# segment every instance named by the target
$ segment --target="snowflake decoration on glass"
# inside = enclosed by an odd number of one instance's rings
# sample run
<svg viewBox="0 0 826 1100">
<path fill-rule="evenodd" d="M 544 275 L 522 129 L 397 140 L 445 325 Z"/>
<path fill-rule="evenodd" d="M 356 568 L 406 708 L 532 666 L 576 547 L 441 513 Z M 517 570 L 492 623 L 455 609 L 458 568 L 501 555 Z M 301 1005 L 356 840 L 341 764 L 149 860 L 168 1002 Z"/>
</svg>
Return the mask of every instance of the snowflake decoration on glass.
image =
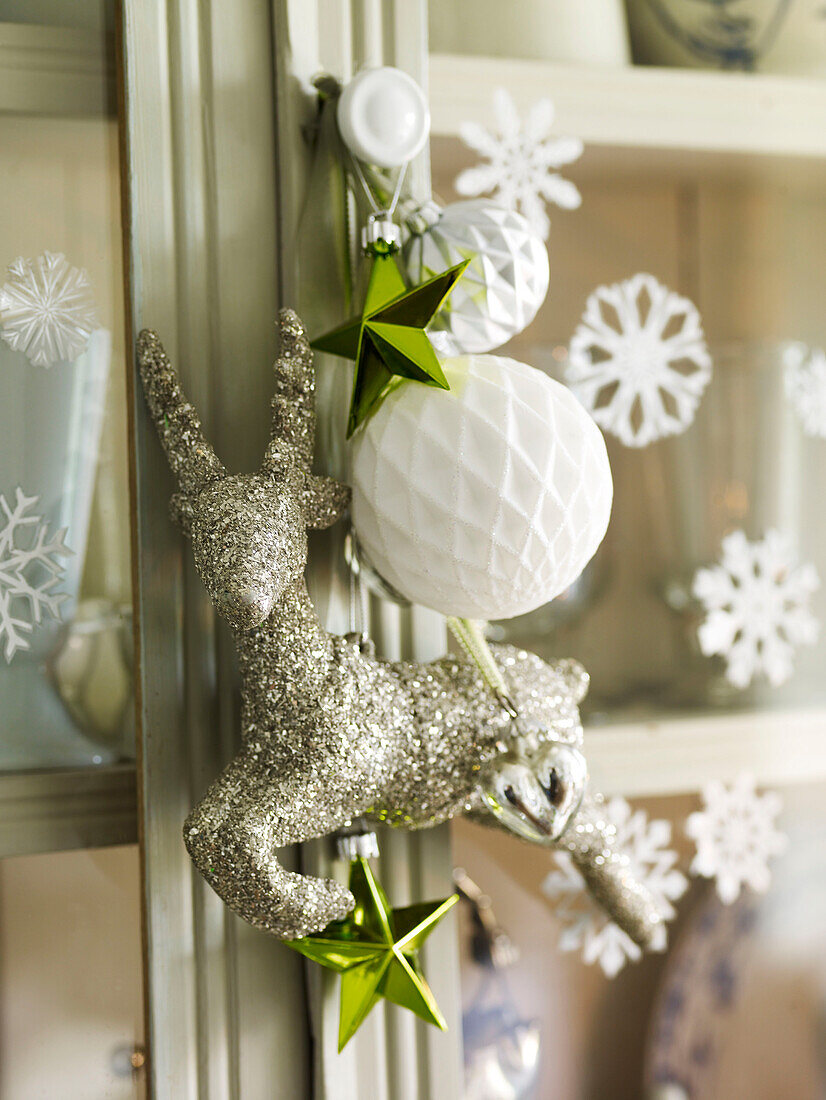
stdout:
<svg viewBox="0 0 826 1100">
<path fill-rule="evenodd" d="M 819 348 L 809 348 L 804 344 L 796 343 L 788 346 L 784 354 L 785 372 L 784 378 L 786 395 L 802 423 L 804 430 L 808 435 L 826 438 L 826 352 Z"/>
<path fill-rule="evenodd" d="M 769 530 L 762 541 L 750 542 L 741 529 L 723 538 L 721 563 L 696 571 L 691 592 L 703 605 L 705 617 L 697 631 L 701 650 L 705 656 L 719 655 L 727 659 L 726 678 L 736 687 L 745 689 L 758 674 L 764 675 L 772 686 L 779 686 L 792 675 L 795 646 L 816 643 L 820 626 L 808 607 L 811 595 L 819 586 L 819 577 L 813 565 L 800 563 L 790 540 L 776 530 Z"/>
<path fill-rule="evenodd" d="M 698 311 L 689 300 L 669 290 L 649 274 L 640 273 L 623 282 L 597 288 L 588 298 L 582 320 L 571 341 L 565 378 L 568 385 L 602 428 L 614 434 L 627 446 L 641 447 L 663 437 L 680 433 L 691 424 L 703 392 L 711 376 L 711 363 Z"/>
<path fill-rule="evenodd" d="M 776 829 L 776 820 L 782 808 L 782 801 L 776 792 L 757 793 L 754 777 L 744 773 L 728 787 L 718 781 L 711 782 L 702 791 L 703 809 L 689 815 L 685 828 L 687 835 L 696 842 L 696 854 L 691 866 L 692 873 L 715 880 L 717 894 L 724 904 L 732 904 L 739 896 L 744 884 L 761 893 L 767 891 L 771 877 L 767 862 L 786 848 L 787 838 Z"/>
<path fill-rule="evenodd" d="M 495 133 L 476 123 L 465 122 L 460 127 L 461 140 L 489 162 L 462 171 L 454 183 L 460 195 L 473 196 L 490 193 L 507 208 L 521 212 L 544 239 L 549 236 L 550 224 L 544 203 L 552 202 L 566 209 L 576 209 L 581 203 L 581 196 L 575 185 L 559 176 L 558 169 L 579 159 L 583 150 L 582 141 L 572 138 L 549 138 L 554 119 L 554 104 L 547 98 L 540 99 L 530 109 L 523 127 L 512 97 L 501 87 L 494 94 Z"/>
<path fill-rule="evenodd" d="M 0 288 L 0 323 L 2 327 L 2 337 L 12 349 L 23 352 L 34 365 L 49 367 L 60 361 L 73 360 L 85 349 L 91 334 L 97 326 L 96 314 L 89 278 L 84 270 L 71 266 L 63 254 L 46 252 L 34 260 L 16 259 L 8 268 L 9 281 Z"/>
<path fill-rule="evenodd" d="M 628 961 L 639 961 L 643 952 L 605 913 L 588 894 L 583 878 L 566 851 L 554 853 L 556 867 L 542 883 L 542 891 L 557 902 L 556 915 L 564 925 L 558 946 L 564 951 L 582 950 L 583 960 L 590 965 L 598 961 L 607 977 L 614 978 Z M 606 818 L 616 829 L 618 846 L 627 858 L 629 874 L 646 886 L 656 900 L 662 922 L 656 933 L 653 950 L 665 950 L 667 938 L 665 922 L 675 917 L 674 901 L 681 897 L 687 887 L 687 879 L 675 866 L 678 855 L 667 847 L 671 839 L 671 825 L 665 820 L 648 821 L 646 813 L 641 810 L 633 811 L 626 799 L 614 798 L 605 805 Z"/>
<path fill-rule="evenodd" d="M 27 636 L 42 621 L 44 614 L 60 620 L 60 606 L 68 594 L 53 591 L 64 577 L 64 568 L 59 559 L 71 555 L 72 551 L 64 544 L 65 528 L 49 537 L 48 526 L 41 516 L 31 511 L 38 505 L 39 497 L 26 497 L 18 486 L 14 506 L 10 506 L 4 495 L 0 494 L 0 574 L 0 640 L 3 644 L 5 660 L 10 663 L 18 649 L 27 649 L 31 647 Z"/>
</svg>

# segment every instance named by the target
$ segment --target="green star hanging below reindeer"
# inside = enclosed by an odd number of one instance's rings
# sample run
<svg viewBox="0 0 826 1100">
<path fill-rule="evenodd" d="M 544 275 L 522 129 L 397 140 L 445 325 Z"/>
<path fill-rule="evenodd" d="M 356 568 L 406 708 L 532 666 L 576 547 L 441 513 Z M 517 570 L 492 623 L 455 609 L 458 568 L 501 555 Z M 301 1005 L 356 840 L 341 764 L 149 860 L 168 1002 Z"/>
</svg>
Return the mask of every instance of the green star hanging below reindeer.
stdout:
<svg viewBox="0 0 826 1100">
<path fill-rule="evenodd" d="M 448 389 L 448 384 L 425 329 L 471 260 L 466 260 L 408 291 L 389 245 L 387 251 L 377 250 L 375 244 L 370 251 L 373 261 L 362 313 L 313 341 L 311 347 L 356 361 L 356 365 L 347 430 L 348 439 L 371 411 L 392 377 L 397 376 Z"/>
<path fill-rule="evenodd" d="M 332 923 L 319 934 L 284 942 L 310 959 L 341 974 L 341 989 L 339 1031 L 339 1052 L 355 1033 L 377 1001 L 382 997 L 413 1012 L 424 1020 L 446 1030 L 446 1024 L 419 964 L 417 950 L 458 899 L 456 894 L 440 902 L 423 903 L 393 910 L 364 857 L 358 857 L 351 862 L 349 887 L 356 899 L 355 908 L 345 920 Z"/>
</svg>

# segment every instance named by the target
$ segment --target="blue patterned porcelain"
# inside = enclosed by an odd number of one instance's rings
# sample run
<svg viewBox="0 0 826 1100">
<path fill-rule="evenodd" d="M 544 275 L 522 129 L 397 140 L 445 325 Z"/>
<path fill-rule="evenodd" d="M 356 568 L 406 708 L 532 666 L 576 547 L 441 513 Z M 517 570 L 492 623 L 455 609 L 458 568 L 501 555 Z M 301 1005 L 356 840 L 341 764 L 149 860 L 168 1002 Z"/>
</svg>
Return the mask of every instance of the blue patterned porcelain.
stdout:
<svg viewBox="0 0 826 1100">
<path fill-rule="evenodd" d="M 826 78 L 826 4 L 821 0 L 627 0 L 628 19 L 635 63 L 661 66 L 749 71 Z"/>
<path fill-rule="evenodd" d="M 765 0 L 761 4 L 744 0 L 645 0 L 664 32 L 690 53 L 711 67 L 750 70 L 754 69 L 758 61 L 773 45 L 789 12 L 793 0 Z"/>
</svg>

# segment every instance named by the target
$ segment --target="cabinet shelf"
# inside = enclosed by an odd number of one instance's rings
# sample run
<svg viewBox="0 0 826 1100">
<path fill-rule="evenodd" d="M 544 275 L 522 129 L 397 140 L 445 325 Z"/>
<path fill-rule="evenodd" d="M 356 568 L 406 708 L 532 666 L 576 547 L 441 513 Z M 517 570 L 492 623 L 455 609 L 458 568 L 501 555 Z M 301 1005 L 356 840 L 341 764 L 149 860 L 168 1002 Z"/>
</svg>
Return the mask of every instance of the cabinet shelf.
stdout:
<svg viewBox="0 0 826 1100">
<path fill-rule="evenodd" d="M 59 117 L 103 116 L 115 113 L 114 73 L 110 64 L 105 34 L 69 28 L 0 22 L 0 114 L 13 113 Z"/>
<path fill-rule="evenodd" d="M 761 785 L 777 786 L 826 780 L 826 708 L 815 708 L 655 717 L 629 722 L 617 714 L 608 726 L 586 725 L 586 748 L 595 788 L 612 795 L 637 796 L 666 795 L 694 792 L 713 779 L 729 782 L 742 772 L 751 772 Z"/>
<path fill-rule="evenodd" d="M 136 770 L 132 763 L 107 766 L 34 771 L 7 772 L 0 774 L 0 857 L 133 843 L 138 840 Z"/>
<path fill-rule="evenodd" d="M 491 123 L 493 89 L 506 87 L 522 112 L 540 97 L 551 97 L 556 109 L 555 133 L 577 135 L 588 145 L 709 154 L 730 158 L 743 155 L 806 158 L 826 158 L 826 81 L 802 78 L 644 67 L 589 68 L 534 61 L 434 54 L 430 59 L 430 93 L 433 134 L 439 137 L 455 137 L 463 120 Z"/>
</svg>

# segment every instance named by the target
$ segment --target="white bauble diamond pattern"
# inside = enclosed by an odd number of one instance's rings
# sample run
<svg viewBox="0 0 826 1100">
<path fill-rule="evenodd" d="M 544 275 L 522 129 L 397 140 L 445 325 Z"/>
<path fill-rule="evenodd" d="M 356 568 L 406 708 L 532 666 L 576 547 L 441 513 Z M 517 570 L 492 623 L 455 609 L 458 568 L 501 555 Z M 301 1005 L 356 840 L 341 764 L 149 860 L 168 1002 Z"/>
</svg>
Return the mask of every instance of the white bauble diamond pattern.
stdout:
<svg viewBox="0 0 826 1100">
<path fill-rule="evenodd" d="M 477 619 L 501 619 L 523 614 L 548 602 L 573 582 L 595 552 L 607 529 L 612 499 L 612 481 L 604 441 L 592 419 L 566 388 L 534 368 L 510 359 L 485 355 L 446 359 L 442 363 L 450 391 L 408 382 L 398 383 L 353 438 L 350 453 L 354 524 L 361 547 L 381 576 L 408 599 L 448 615 Z"/>
<path fill-rule="evenodd" d="M 435 220 L 421 234 L 411 236 L 405 247 L 404 257 L 411 283 L 416 285 L 469 258 L 471 262 L 430 326 L 438 351 L 451 355 L 487 352 L 501 346 L 531 323 L 547 294 L 549 281 L 549 266 L 547 250 L 541 237 L 523 216 L 487 200 L 472 200 L 449 205 L 437 215 L 434 204 L 427 204 Z"/>
</svg>

